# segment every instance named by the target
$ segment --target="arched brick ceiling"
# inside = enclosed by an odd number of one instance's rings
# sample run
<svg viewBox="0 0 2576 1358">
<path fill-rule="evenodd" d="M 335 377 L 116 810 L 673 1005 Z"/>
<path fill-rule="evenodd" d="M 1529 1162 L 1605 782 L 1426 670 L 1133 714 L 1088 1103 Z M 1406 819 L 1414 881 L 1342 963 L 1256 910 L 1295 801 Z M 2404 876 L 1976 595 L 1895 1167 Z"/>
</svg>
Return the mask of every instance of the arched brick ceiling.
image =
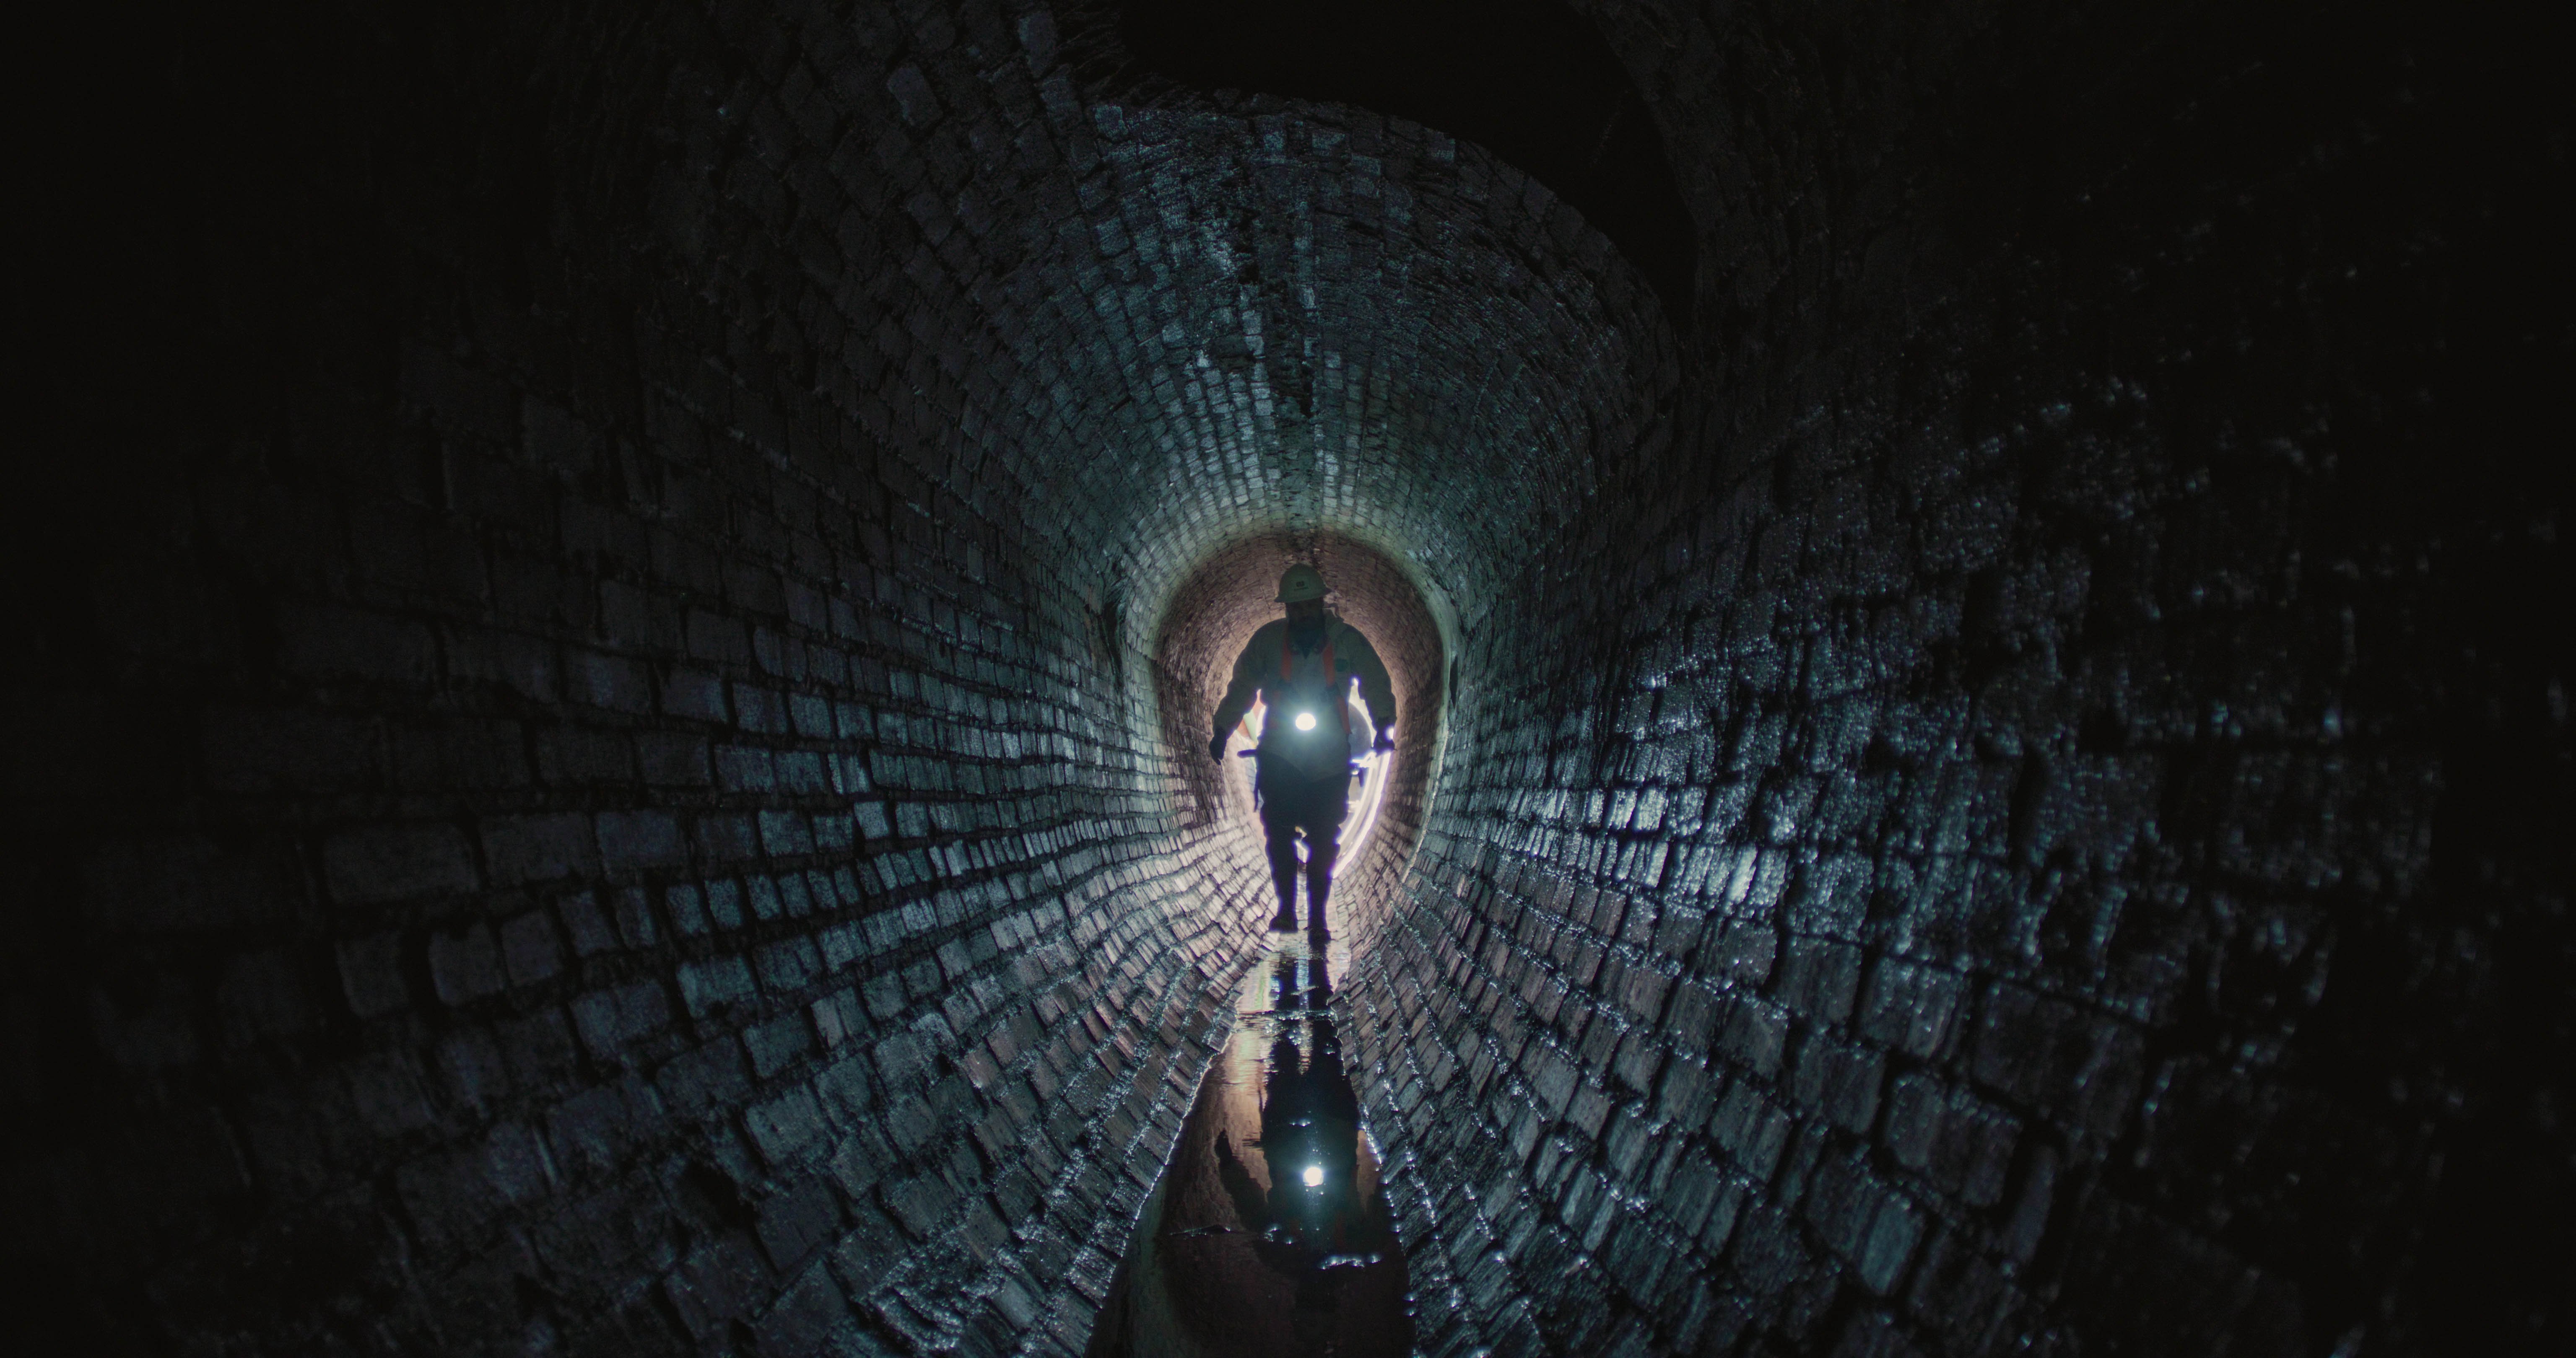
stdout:
<svg viewBox="0 0 2576 1358">
<path fill-rule="evenodd" d="M 1537 179 L 1611 241 L 1658 295 L 1672 324 L 1686 330 L 1693 317 L 1698 230 L 1681 201 L 1656 116 L 1623 62 L 1589 18 L 1557 0 L 1346 0 L 1208 5 L 1195 0 L 1081 0 L 1058 8 L 1077 76 L 1106 103 L 1159 102 L 1176 94 L 1236 98 L 1247 91 L 1374 111 L 1474 143 Z"/>
<path fill-rule="evenodd" d="M 1035 518 L 1058 521 L 1071 544 L 1146 606 L 1131 615 L 1143 622 L 1183 571 L 1209 551 L 1248 534 L 1329 530 L 1370 541 L 1460 600 L 1481 599 L 1590 495 L 1600 460 L 1627 455 L 1679 375 L 1669 333 L 1631 270 L 1539 186 L 1476 148 L 1422 128 L 1349 111 L 1276 102 L 1251 112 L 1095 106 L 1098 205 L 1058 253 L 1029 259 L 995 288 L 1012 301 L 989 318 L 995 333 L 1021 337 L 1007 357 L 1028 385 L 1057 395 L 1011 453 L 1044 487 Z M 1462 493 L 1475 496 L 1475 514 L 1454 513 Z"/>
<path fill-rule="evenodd" d="M 1188 722 L 1283 554 L 1324 559 L 1448 721 L 1392 853 L 1352 885 L 1369 949 L 1335 993 L 1433 1352 L 1908 1355 L 2554 1351 L 2570 1208 L 2567 633 L 2534 585 L 2565 573 L 2562 410 L 2543 401 L 2568 368 L 2561 40 L 2376 7 L 1579 2 L 1652 119 L 1697 241 L 1681 342 L 1626 247 L 1490 148 L 1352 104 L 1095 82 L 1039 0 L 563 4 L 180 16 L 41 51 L 101 67 L 45 115 L 117 133 L 28 198 L 75 219 L 35 261 L 79 285 L 30 427 L 69 430 L 6 503 L 23 615 L 0 888 L 21 910 L 4 980 L 8 1267 L 88 1352 L 1079 1353 L 1269 910 L 1258 842 L 1240 819 L 1195 815 Z"/>
</svg>

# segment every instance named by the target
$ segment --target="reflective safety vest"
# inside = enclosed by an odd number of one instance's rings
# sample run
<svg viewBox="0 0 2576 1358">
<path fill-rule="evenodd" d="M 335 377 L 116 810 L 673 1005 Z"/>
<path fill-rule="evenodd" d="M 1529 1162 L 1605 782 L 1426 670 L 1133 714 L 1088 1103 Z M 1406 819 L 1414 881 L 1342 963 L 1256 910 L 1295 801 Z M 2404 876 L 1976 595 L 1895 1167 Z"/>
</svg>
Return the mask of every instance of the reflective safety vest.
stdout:
<svg viewBox="0 0 2576 1358">
<path fill-rule="evenodd" d="M 1318 657 L 1320 693 L 1297 681 L 1297 654 L 1283 636 L 1281 645 L 1280 676 L 1283 690 L 1295 690 L 1293 704 L 1274 704 L 1264 719 L 1261 748 L 1283 756 L 1308 775 L 1320 778 L 1348 770 L 1352 756 L 1347 683 L 1335 670 L 1332 629 L 1329 625 Z M 1332 708 L 1336 721 L 1329 726 L 1320 720 L 1313 731 L 1298 731 L 1293 721 L 1305 702 L 1318 700 Z"/>
</svg>

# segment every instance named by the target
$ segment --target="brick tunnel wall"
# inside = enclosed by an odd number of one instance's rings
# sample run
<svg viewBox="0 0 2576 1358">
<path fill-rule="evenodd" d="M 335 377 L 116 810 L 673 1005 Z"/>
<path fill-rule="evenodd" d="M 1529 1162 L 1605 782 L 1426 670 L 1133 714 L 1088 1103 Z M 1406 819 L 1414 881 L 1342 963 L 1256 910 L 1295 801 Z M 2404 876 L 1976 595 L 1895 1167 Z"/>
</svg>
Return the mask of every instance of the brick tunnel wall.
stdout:
<svg viewBox="0 0 2576 1358">
<path fill-rule="evenodd" d="M 2511 278 L 2564 171 L 2564 120 L 2476 62 L 2546 43 L 2419 33 L 2372 15 L 2225 17 L 1586 5 L 1647 93 L 1703 239 L 1696 311 L 1673 320 L 1582 220 L 1477 147 L 1357 110 L 1080 87 L 1044 7 L 1009 4 L 462 9 L 433 19 L 326 9 L 267 30 L 178 21 L 97 76 L 121 176 L 65 142 L 53 255 L 92 287 L 37 367 L 61 436 L 10 510 L 25 659 L 11 668 L 8 1020 L 8 1264 L 92 1352 L 1078 1350 L 1267 903 L 1254 839 L 1197 809 L 1154 629 L 1206 561 L 1265 534 L 1345 533 L 1456 604 L 1456 677 L 1404 895 L 1363 900 L 1362 1067 L 1434 1352 L 2260 1353 L 2539 1348 L 2568 1246 L 2566 900 L 2566 632 L 2520 610 L 2531 581 L 2564 581 L 2562 483 L 2525 476 L 2527 398 L 2564 369 L 2563 266 Z"/>
<path fill-rule="evenodd" d="M 9 1264 L 44 1301 L 10 1324 L 93 1351 L 1061 1352 L 1079 1348 L 1270 906 L 1258 842 L 1242 817 L 1199 816 L 1157 702 L 1154 628 L 1210 552 L 1327 522 L 1467 579 L 1585 466 L 1573 430 L 1626 417 L 1629 363 L 1662 363 L 1630 282 L 1547 265 L 1551 225 L 1512 172 L 1421 128 L 1087 107 L 1068 80 L 1042 7 L 324 10 L 247 27 L 172 15 L 146 52 L 82 74 L 130 95 L 100 114 L 131 177 L 105 182 L 70 141 L 47 202 L 52 255 L 97 284 L 42 357 L 52 443 L 7 535 L 29 643 L 11 685 L 9 896 L 44 903 L 7 959 Z M 1410 579 L 1365 549 L 1343 585 L 1420 689 L 1440 672 Z M 1364 902 L 1417 821 L 1428 746 L 1413 753 L 1390 833 L 1344 897 Z M 1514 489 L 1453 520 L 1445 496 L 1485 474 Z M 1492 213 L 1477 244 L 1441 237 L 1461 213 Z M 1295 139 L 1262 178 L 1228 165 Z M 1391 328 L 1348 299 L 1403 301 Z"/>
<path fill-rule="evenodd" d="M 185 131 L 125 221 L 79 225 L 140 236 L 150 394 L 123 398 L 86 367 L 68 372 L 84 445 L 58 450 L 17 540 L 38 625 L 12 685 L 10 895 L 23 933 L 8 951 L 8 1265 L 25 1291 L 6 1328 L 79 1352 L 613 1352 L 1077 1348 L 1209 1050 L 1269 888 L 1241 822 L 1182 825 L 1140 653 L 1078 537 L 1031 521 L 1020 470 L 958 428 L 1001 393 L 963 388 L 979 323 L 923 231 L 833 204 L 785 111 L 829 121 L 828 100 L 757 96 L 793 84 L 775 17 L 666 10 L 611 19 L 325 17 L 312 31 L 176 29 L 187 62 L 153 115 Z M 572 62 L 641 108 L 526 92 Z M 1025 72 L 992 127 L 1047 130 Z M 864 129 L 922 91 L 877 69 Z M 847 230 L 787 240 L 782 179 L 799 173 L 800 223 Z"/>
<path fill-rule="evenodd" d="M 1743 4 L 1698 18 L 1595 4 L 1659 105 L 1710 232 L 1701 290 L 1705 401 L 1672 457 L 1641 463 L 1528 567 L 1464 646 L 1442 789 L 1396 930 L 1352 990 L 1431 1353 L 2250 1354 L 2552 1352 L 2568 1342 L 2570 1012 L 2568 643 L 2564 522 L 2563 412 L 2535 418 L 2519 388 L 2564 361 L 2564 266 L 2542 261 L 2533 172 L 2564 188 L 2563 117 L 2497 98 L 2495 34 L 2435 36 L 2371 13 L 2316 22 L 2002 16 L 1969 39 L 1896 14 L 1802 18 Z M 1855 78 L 1902 68 L 1919 81 L 1899 92 Z"/>
</svg>

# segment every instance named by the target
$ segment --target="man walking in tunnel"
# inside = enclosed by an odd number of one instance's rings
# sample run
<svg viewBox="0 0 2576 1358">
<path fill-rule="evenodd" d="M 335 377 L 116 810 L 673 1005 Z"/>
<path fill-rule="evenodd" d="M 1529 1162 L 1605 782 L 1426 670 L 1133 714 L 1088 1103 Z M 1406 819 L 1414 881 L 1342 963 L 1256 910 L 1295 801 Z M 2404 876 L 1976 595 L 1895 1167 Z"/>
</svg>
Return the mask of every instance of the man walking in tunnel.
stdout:
<svg viewBox="0 0 2576 1358">
<path fill-rule="evenodd" d="M 1282 573 L 1276 601 L 1285 605 L 1285 617 L 1259 628 L 1234 664 L 1230 687 L 1216 710 L 1210 756 L 1222 762 L 1230 734 L 1258 696 L 1266 707 L 1256 758 L 1255 788 L 1280 908 L 1271 927 L 1285 931 L 1296 928 L 1297 834 L 1306 839 L 1307 928 L 1316 935 L 1326 934 L 1326 907 L 1348 795 L 1354 749 L 1365 736 L 1377 751 L 1391 751 L 1396 714 L 1390 676 L 1364 634 L 1326 612 L 1324 579 L 1315 568 L 1298 563 Z M 1348 699 L 1354 681 L 1367 708 L 1370 730 L 1353 731 Z"/>
</svg>

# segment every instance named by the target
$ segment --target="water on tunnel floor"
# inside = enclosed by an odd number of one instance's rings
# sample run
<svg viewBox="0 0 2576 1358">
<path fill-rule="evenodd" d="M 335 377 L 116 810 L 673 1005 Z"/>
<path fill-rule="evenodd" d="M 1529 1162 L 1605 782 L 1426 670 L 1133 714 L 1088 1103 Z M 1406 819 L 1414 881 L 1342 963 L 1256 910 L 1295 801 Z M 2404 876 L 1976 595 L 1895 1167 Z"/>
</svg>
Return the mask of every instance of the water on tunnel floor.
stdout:
<svg viewBox="0 0 2576 1358">
<path fill-rule="evenodd" d="M 1342 1036 L 1328 1007 L 1332 977 L 1347 961 L 1347 948 L 1292 935 L 1245 979 L 1229 1044 L 1205 1076 L 1172 1160 L 1145 1209 L 1088 1347 L 1089 1358 L 1241 1358 L 1403 1355 L 1414 1347 L 1405 1271 L 1378 1176 L 1379 1163 L 1342 1062 Z"/>
</svg>

